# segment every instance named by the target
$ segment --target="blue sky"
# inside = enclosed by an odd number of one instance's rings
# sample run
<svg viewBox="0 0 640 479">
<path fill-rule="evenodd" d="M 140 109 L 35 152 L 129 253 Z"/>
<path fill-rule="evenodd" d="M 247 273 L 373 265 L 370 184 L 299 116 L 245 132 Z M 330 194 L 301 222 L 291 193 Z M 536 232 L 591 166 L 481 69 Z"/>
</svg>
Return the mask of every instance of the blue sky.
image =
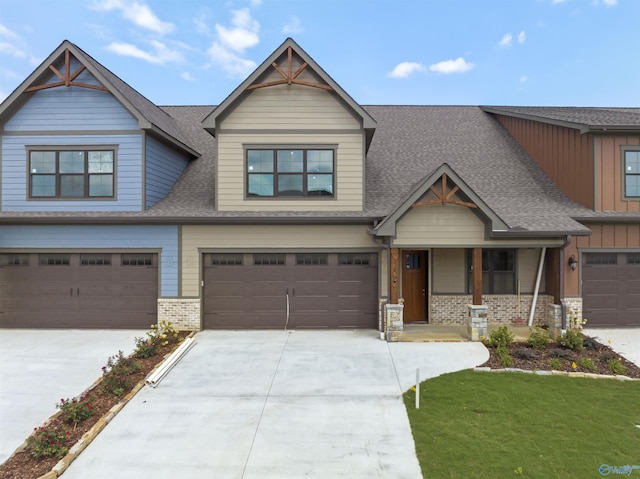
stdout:
<svg viewBox="0 0 640 479">
<path fill-rule="evenodd" d="M 640 0 L 208 0 L 0 0 L 0 100 L 11 93 L 65 38 L 73 42 L 158 105 L 219 104 L 243 79 L 290 35 L 360 104 L 628 106 L 640 107 Z"/>
</svg>

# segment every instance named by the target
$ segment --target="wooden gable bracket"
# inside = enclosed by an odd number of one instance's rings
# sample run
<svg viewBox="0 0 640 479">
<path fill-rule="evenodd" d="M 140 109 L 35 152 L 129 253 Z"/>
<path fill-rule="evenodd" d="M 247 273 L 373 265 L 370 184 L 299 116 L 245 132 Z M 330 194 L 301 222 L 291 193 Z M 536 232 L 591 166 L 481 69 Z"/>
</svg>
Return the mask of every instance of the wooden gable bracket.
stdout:
<svg viewBox="0 0 640 479">
<path fill-rule="evenodd" d="M 451 199 L 455 193 L 460 189 L 457 185 L 448 192 L 447 191 L 447 176 L 445 172 L 441 178 L 441 190 L 436 189 L 434 184 L 429 189 L 436 195 L 437 199 L 425 201 L 417 202 L 411 205 L 411 208 L 440 204 L 442 205 L 451 204 L 473 208 L 479 208 L 474 202 L 466 202 Z"/>
<path fill-rule="evenodd" d="M 109 91 L 107 88 L 101 85 L 93 85 L 74 81 L 86 68 L 83 64 L 73 73 L 71 73 L 71 55 L 69 49 L 65 49 L 65 70 L 63 75 L 53 64 L 49 65 L 49 69 L 62 81 L 40 85 L 36 85 L 29 87 L 24 90 L 26 92 L 38 91 L 40 90 L 62 86 L 68 87 L 71 86 L 75 86 L 105 91 Z"/>
<path fill-rule="evenodd" d="M 305 62 L 293 73 L 292 60 L 292 47 L 288 47 L 287 52 L 288 56 L 287 61 L 287 69 L 286 73 L 274 60 L 271 65 L 284 79 L 263 83 L 253 84 L 246 88 L 246 91 L 250 91 L 255 89 L 267 87 L 284 84 L 296 84 L 332 91 L 334 89 L 329 85 L 301 80 L 297 78 L 307 67 L 309 63 Z"/>
</svg>

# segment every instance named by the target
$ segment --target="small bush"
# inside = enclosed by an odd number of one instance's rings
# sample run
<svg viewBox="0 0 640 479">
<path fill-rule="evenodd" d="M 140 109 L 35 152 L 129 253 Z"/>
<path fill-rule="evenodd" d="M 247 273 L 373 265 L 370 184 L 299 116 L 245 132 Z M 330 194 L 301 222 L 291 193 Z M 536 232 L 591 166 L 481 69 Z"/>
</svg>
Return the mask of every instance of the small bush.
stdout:
<svg viewBox="0 0 640 479">
<path fill-rule="evenodd" d="M 496 349 L 496 354 L 498 355 L 500 362 L 501 365 L 505 367 L 509 367 L 513 365 L 513 359 L 510 355 L 508 349 L 505 347 L 499 347 L 497 348 Z"/>
<path fill-rule="evenodd" d="M 596 351 L 600 351 L 603 349 L 603 345 L 600 343 L 595 339 L 591 337 L 584 337 L 583 342 L 584 349 Z"/>
<path fill-rule="evenodd" d="M 37 458 L 54 456 L 58 458 L 64 457 L 68 451 L 67 442 L 68 431 L 63 428 L 52 424 L 33 429 L 34 431 L 27 441 L 27 448 L 33 457 Z"/>
<path fill-rule="evenodd" d="M 61 410 L 61 417 L 63 421 L 72 424 L 75 428 L 77 424 L 92 416 L 94 412 L 90 403 L 84 396 L 78 399 L 74 398 L 70 399 L 61 399 L 60 404 L 56 404 L 56 408 Z"/>
<path fill-rule="evenodd" d="M 591 358 L 581 358 L 578 363 L 581 368 L 591 372 L 595 372 L 599 369 L 597 367 Z"/>
<path fill-rule="evenodd" d="M 536 327 L 531 330 L 529 337 L 527 341 L 527 345 L 535 349 L 540 350 L 546 349 L 551 339 L 548 331 L 540 327 Z"/>
<path fill-rule="evenodd" d="M 162 340 L 157 336 L 147 333 L 147 338 L 140 337 L 136 337 L 135 340 L 136 346 L 134 354 L 136 358 L 144 359 L 152 356 L 156 354 Z"/>
<path fill-rule="evenodd" d="M 173 325 L 171 321 L 163 320 L 156 324 L 151 325 L 151 330 L 148 334 L 148 336 L 158 338 L 162 346 L 166 346 L 170 343 L 180 342 L 184 339 L 179 336 L 179 332 Z"/>
<path fill-rule="evenodd" d="M 514 333 L 510 332 L 507 326 L 502 326 L 497 329 L 492 331 L 489 335 L 489 344 L 496 349 L 501 348 L 506 348 L 513 342 L 514 338 Z"/>
<path fill-rule="evenodd" d="M 530 349 L 523 347 L 519 348 L 514 351 L 514 356 L 521 359 L 530 360 L 534 360 L 538 359 L 538 354 Z"/>
<path fill-rule="evenodd" d="M 610 359 L 607 363 L 608 367 L 612 373 L 619 375 L 626 375 L 627 373 L 627 369 L 623 363 L 622 364 L 621 358 L 617 358 L 615 359 Z"/>
<path fill-rule="evenodd" d="M 564 335 L 560 336 L 558 341 L 561 345 L 573 351 L 579 351 L 584 349 L 583 343 L 584 339 L 584 336 L 581 332 L 572 330 L 567 330 Z"/>
<path fill-rule="evenodd" d="M 132 382 L 130 375 L 134 373 L 140 369 L 140 365 L 133 358 L 125 357 L 123 352 L 120 350 L 118 354 L 108 358 L 107 365 L 102 367 L 103 375 L 101 386 L 104 392 L 112 395 L 119 396 L 132 387 Z"/>
<path fill-rule="evenodd" d="M 559 358 L 552 358 L 549 363 L 550 366 L 552 370 L 559 370 L 563 369 L 562 364 L 562 360 Z"/>
<path fill-rule="evenodd" d="M 564 349 L 558 348 L 554 348 L 550 350 L 549 351 L 549 356 L 553 358 L 559 358 L 563 359 L 572 360 L 574 359 L 574 356 L 572 352 Z"/>
</svg>

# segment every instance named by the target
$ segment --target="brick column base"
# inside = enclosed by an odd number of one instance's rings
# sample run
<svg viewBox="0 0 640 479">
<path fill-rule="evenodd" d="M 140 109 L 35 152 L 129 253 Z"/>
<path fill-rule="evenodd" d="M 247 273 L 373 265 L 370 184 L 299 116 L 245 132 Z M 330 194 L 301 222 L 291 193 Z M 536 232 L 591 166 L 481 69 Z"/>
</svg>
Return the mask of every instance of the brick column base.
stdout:
<svg viewBox="0 0 640 479">
<path fill-rule="evenodd" d="M 488 336 L 488 322 L 487 318 L 488 314 L 488 305 L 468 305 L 468 310 L 469 314 L 468 319 L 468 333 L 470 341 L 481 341 Z"/>
<path fill-rule="evenodd" d="M 388 342 L 398 342 L 401 336 L 403 329 L 403 313 L 404 305 L 402 302 L 399 304 L 385 304 L 384 308 L 385 324 L 385 337 Z"/>
</svg>

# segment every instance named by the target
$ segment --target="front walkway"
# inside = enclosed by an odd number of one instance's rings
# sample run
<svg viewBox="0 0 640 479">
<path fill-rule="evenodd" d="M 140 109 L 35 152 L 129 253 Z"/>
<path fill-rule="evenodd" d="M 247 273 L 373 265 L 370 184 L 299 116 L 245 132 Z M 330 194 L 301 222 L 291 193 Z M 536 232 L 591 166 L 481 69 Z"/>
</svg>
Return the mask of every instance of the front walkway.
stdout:
<svg viewBox="0 0 640 479">
<path fill-rule="evenodd" d="M 415 383 L 417 367 L 422 379 L 475 366 L 487 360 L 488 352 L 482 344 L 474 343 L 385 343 L 376 331 L 204 331 L 195 336 L 196 344 L 155 389 L 145 387 L 65 472 L 64 479 L 137 478 L 201 478 L 371 478 L 416 479 L 422 477 L 406 412 L 401 394 Z"/>
<path fill-rule="evenodd" d="M 470 341 L 466 325 L 435 325 L 420 323 L 404 323 L 401 339 L 402 342 L 461 342 Z M 524 341 L 529 337 L 530 329 L 528 326 L 514 325 L 506 325 L 514 335 L 517 341 Z M 490 332 L 504 325 L 497 323 L 489 323 L 488 328 Z"/>
</svg>

